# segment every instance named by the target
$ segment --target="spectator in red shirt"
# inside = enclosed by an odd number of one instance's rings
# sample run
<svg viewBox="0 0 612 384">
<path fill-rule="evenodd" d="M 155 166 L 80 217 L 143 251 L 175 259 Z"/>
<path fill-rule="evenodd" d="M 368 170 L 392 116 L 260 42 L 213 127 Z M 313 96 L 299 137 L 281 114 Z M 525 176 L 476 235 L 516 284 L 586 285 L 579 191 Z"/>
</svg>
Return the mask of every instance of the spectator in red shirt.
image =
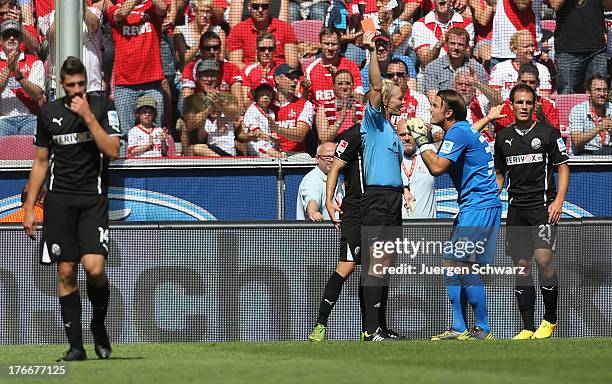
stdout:
<svg viewBox="0 0 612 384">
<path fill-rule="evenodd" d="M 361 102 L 363 101 L 363 90 L 362 81 L 359 69 L 354 62 L 338 54 L 340 38 L 338 32 L 328 28 L 323 28 L 320 33 L 319 37 L 322 49 L 321 57 L 312 62 L 308 67 L 306 71 L 306 80 L 311 83 L 308 92 L 309 99 L 313 102 L 318 113 L 320 108 L 324 108 L 324 112 L 327 117 L 329 126 L 333 126 L 336 122 L 336 98 L 333 77 L 335 73 L 343 69 L 347 70 L 351 73 L 353 80 L 352 93 L 352 97 Z"/>
<path fill-rule="evenodd" d="M 227 49 L 229 60 L 237 65 L 241 68 L 245 65 L 252 63 L 256 60 L 256 39 L 259 34 L 263 32 L 269 32 L 276 38 L 276 49 L 274 53 L 274 60 L 277 62 L 286 62 L 291 65 L 297 67 L 298 63 L 297 46 L 297 41 L 294 33 L 290 25 L 285 22 L 275 18 L 270 15 L 270 6 L 271 0 L 249 0 L 250 17 L 236 25 L 230 32 L 227 42 Z"/>
<path fill-rule="evenodd" d="M 217 86 L 221 92 L 231 93 L 237 101 L 241 101 L 243 97 L 242 94 L 242 77 L 239 68 L 234 64 L 222 58 L 220 54 L 221 50 L 221 39 L 215 32 L 207 32 L 200 37 L 199 50 L 201 54 L 201 58 L 195 61 L 190 62 L 184 69 L 182 75 L 182 101 L 194 93 L 200 92 L 197 81 L 197 69 L 200 61 L 212 59 L 218 61 L 220 77 L 219 75 Z M 241 109 L 244 106 L 240 105 Z"/>
<path fill-rule="evenodd" d="M 251 103 L 253 98 L 252 91 L 260 84 L 265 82 L 275 87 L 274 74 L 274 70 L 280 63 L 274 61 L 274 53 L 276 49 L 276 40 L 272 34 L 265 32 L 258 36 L 256 43 L 257 45 L 257 61 L 244 67 L 241 74 L 243 81 L 243 105 L 247 105 Z"/>
<path fill-rule="evenodd" d="M 298 152 L 306 152 L 306 146 L 305 139 L 314 122 L 314 107 L 311 102 L 301 98 L 296 97 L 296 92 L 300 77 L 304 75 L 298 69 L 287 64 L 280 64 L 274 72 L 274 79 L 277 90 L 277 96 L 273 110 L 276 116 L 275 121 L 270 121 L 272 130 L 278 134 L 280 150 L 285 153 Z"/>
<path fill-rule="evenodd" d="M 362 103 L 354 98 L 353 94 L 354 82 L 354 78 L 350 71 L 345 69 L 341 69 L 334 74 L 334 92 L 336 99 L 336 104 L 333 111 L 329 111 L 325 108 L 319 108 L 317 115 L 317 126 L 318 138 L 321 143 L 333 141 L 335 142 L 339 135 L 351 128 L 355 124 L 360 123 L 363 117 L 364 107 Z"/>
<path fill-rule="evenodd" d="M 533 113 L 533 119 L 538 120 L 543 123 L 551 126 L 558 130 L 560 129 L 559 116 L 557 108 L 551 100 L 545 97 L 539 96 L 536 99 L 536 106 Z M 522 65 L 519 70 L 519 78 L 517 83 L 527 84 L 534 89 L 538 89 L 540 84 L 538 68 L 534 64 L 528 63 Z M 498 132 L 512 124 L 515 120 L 512 110 L 512 104 L 508 98 L 504 103 L 501 113 L 507 116 L 495 121 L 495 131 Z"/>
<path fill-rule="evenodd" d="M 164 78 L 161 60 L 160 41 L 162 21 L 166 14 L 166 5 L 164 0 L 118 0 L 115 4 L 109 6 L 107 13 L 112 29 L 112 34 L 115 45 L 115 59 L 113 73 L 116 87 L 114 97 L 122 131 L 125 135 L 132 127 L 132 118 L 138 98 L 145 94 L 154 97 L 158 106 L 158 114 L 154 125 L 160 126 L 164 115 L 161 82 Z"/>
<path fill-rule="evenodd" d="M 191 2 L 191 10 L 194 16 L 193 20 L 186 25 L 177 27 L 174 34 L 174 41 L 175 47 L 179 61 L 179 69 L 183 69 L 186 65 L 194 59 L 199 51 L 199 41 L 201 36 L 205 33 L 211 31 L 216 33 L 219 37 L 221 41 L 221 55 L 224 56 L 226 39 L 225 32 L 218 26 L 212 25 L 213 9 L 213 0 L 196 0 Z"/>
</svg>

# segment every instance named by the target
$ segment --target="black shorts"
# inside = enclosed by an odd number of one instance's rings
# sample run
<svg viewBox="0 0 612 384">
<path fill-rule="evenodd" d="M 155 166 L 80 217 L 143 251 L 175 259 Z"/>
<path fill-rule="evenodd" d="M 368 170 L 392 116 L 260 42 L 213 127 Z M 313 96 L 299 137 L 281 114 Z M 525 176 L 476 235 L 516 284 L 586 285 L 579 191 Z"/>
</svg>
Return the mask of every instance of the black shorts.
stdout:
<svg viewBox="0 0 612 384">
<path fill-rule="evenodd" d="M 402 204 L 403 192 L 402 188 L 384 187 L 371 186 L 366 188 L 362 198 L 361 214 L 363 226 L 373 227 L 380 226 L 402 226 Z"/>
<path fill-rule="evenodd" d="M 44 204 L 44 218 L 42 242 L 40 252 L 40 263 L 45 264 L 51 264 L 58 261 L 79 261 L 84 254 L 100 254 L 106 257 L 108 253 L 108 196 L 68 194 L 53 192 L 47 192 Z"/>
<path fill-rule="evenodd" d="M 361 218 L 358 211 L 353 213 L 344 211 L 341 218 L 340 231 L 341 231 L 340 254 L 339 261 L 354 262 L 359 265 L 361 262 Z"/>
<path fill-rule="evenodd" d="M 510 256 L 516 262 L 521 259 L 530 261 L 536 249 L 550 249 L 554 252 L 558 228 L 557 225 L 550 225 L 548 222 L 549 215 L 547 207 L 529 208 L 520 208 L 509 206 L 508 208 L 506 230 L 506 254 Z"/>
</svg>

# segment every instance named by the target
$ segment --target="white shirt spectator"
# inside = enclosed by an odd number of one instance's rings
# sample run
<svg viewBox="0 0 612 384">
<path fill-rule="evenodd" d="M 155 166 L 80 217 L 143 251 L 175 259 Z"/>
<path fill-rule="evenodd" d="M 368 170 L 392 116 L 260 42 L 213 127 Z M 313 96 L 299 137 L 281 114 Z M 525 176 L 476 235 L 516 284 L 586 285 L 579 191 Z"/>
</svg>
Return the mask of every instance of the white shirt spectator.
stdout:
<svg viewBox="0 0 612 384">
<path fill-rule="evenodd" d="M 471 20 L 462 16 L 461 14 L 454 12 L 450 20 L 447 24 L 442 24 L 436 19 L 435 12 L 431 11 L 423 18 L 414 23 L 412 33 L 410 38 L 411 44 L 415 51 L 423 47 L 429 47 L 434 46 L 437 42 L 447 30 L 453 27 L 460 27 L 465 29 L 468 33 L 470 37 L 469 45 L 473 46 L 475 37 L 474 30 L 474 26 Z M 439 57 L 446 55 L 446 47 L 444 46 L 440 53 Z"/>
<path fill-rule="evenodd" d="M 416 201 L 416 207 L 410 215 L 404 206 L 402 210 L 402 219 L 435 218 L 436 214 L 435 185 L 435 178 L 429 172 L 417 148 L 417 151 L 412 157 L 408 158 L 404 156 L 402 166 L 402 178 L 404 185 L 410 186 L 410 191 Z"/>
<path fill-rule="evenodd" d="M 206 120 L 204 128 L 208 135 L 207 144 L 216 146 L 233 156 L 236 156 L 234 125 L 222 116 L 223 117 L 214 120 L 208 119 Z"/>
<path fill-rule="evenodd" d="M 514 0 L 497 0 L 493 20 L 492 45 L 492 57 L 506 59 L 511 58 L 515 58 L 515 55 L 510 48 L 510 41 L 513 34 L 518 31 L 527 29 L 533 33 L 534 41 L 539 42 L 542 36 L 541 27 L 542 0 L 531 0 L 533 13 L 534 15 L 533 19 L 522 16 L 514 10 L 510 4 Z"/>
<path fill-rule="evenodd" d="M 506 60 L 495 65 L 491 73 L 489 84 L 491 87 L 500 90 L 502 99 L 506 99 L 509 98 L 510 92 L 518 80 L 518 70 L 513 63 L 512 60 Z M 552 91 L 552 88 L 550 74 L 546 66 L 539 63 L 534 63 L 539 72 L 540 87 L 536 91 Z"/>
<path fill-rule="evenodd" d="M 248 132 L 253 132 L 260 131 L 267 134 L 271 134 L 271 130 L 265 112 L 254 102 L 246 111 L 243 121 L 243 129 Z M 265 140 L 259 140 L 255 141 L 250 141 L 247 146 L 248 148 L 248 155 L 252 156 L 259 155 L 265 155 L 269 149 L 273 148 L 273 144 Z M 274 113 L 271 109 L 267 115 L 272 119 L 276 118 Z"/>
<path fill-rule="evenodd" d="M 318 166 L 304 176 L 299 186 L 297 195 L 296 212 L 296 220 L 306 220 L 308 216 L 307 211 L 308 203 L 313 200 L 316 202 L 319 208 L 319 212 L 323 215 L 324 220 L 331 220 L 325 207 L 326 195 L 326 184 L 327 176 Z M 337 189 L 334 198 L 334 203 L 340 206 L 343 197 L 342 184 L 338 183 Z"/>
<path fill-rule="evenodd" d="M 132 151 L 134 147 L 145 145 L 150 145 L 151 141 L 153 141 L 153 148 L 150 150 L 136 156 L 135 157 L 162 157 L 161 146 L 161 142 L 158 138 L 163 133 L 163 129 L 158 127 L 156 128 L 146 128 L 140 125 L 137 125 L 128 131 L 128 153 Z M 155 143 L 159 140 L 159 144 Z"/>
</svg>

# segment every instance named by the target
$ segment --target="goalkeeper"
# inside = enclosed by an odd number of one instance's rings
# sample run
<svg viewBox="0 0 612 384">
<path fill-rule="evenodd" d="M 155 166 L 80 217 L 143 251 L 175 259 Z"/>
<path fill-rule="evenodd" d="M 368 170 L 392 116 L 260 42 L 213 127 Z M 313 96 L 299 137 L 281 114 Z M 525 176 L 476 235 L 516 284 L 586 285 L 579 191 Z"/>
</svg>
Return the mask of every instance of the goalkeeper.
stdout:
<svg viewBox="0 0 612 384">
<path fill-rule="evenodd" d="M 501 218 L 501 206 L 496 183 L 493 160 L 489 145 L 479 132 L 466 121 L 467 112 L 464 98 L 453 90 L 440 90 L 434 98 L 431 108 L 431 123 L 441 126 L 445 132 L 444 140 L 437 155 L 434 146 L 430 144 L 428 130 L 419 118 L 408 120 L 408 126 L 421 152 L 423 160 L 432 175 L 439 176 L 447 171 L 458 193 L 459 212 L 455 220 L 450 242 L 457 246 L 452 247 L 455 252 L 444 252 L 443 259 L 443 267 L 471 267 L 472 263 L 487 264 L 492 262 L 495 251 L 497 233 Z M 480 276 L 472 273 L 448 274 L 444 276 L 453 316 L 452 325 L 447 331 L 432 337 L 432 340 L 463 339 L 493 339 L 489 324 L 485 288 Z M 463 293 L 474 309 L 475 319 L 475 326 L 469 330 L 462 310 L 461 298 Z M 475 242 L 482 241 L 483 246 L 471 252 L 457 252 L 461 242 Z M 474 125 L 483 124 L 493 119 L 486 117 Z"/>
</svg>

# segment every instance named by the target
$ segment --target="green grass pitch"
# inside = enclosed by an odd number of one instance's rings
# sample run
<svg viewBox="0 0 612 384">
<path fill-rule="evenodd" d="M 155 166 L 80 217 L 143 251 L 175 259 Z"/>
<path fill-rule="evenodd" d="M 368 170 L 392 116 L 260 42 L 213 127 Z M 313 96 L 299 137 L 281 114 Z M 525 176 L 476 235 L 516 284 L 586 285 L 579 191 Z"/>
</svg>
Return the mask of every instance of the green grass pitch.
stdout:
<svg viewBox="0 0 612 384">
<path fill-rule="evenodd" d="M 448 342 L 414 341 L 383 343 L 365 343 L 345 341 L 326 342 L 319 344 L 296 342 L 259 343 L 253 342 L 144 344 L 115 344 L 111 359 L 104 361 L 97 359 L 91 345 L 86 345 L 89 361 L 69 363 L 67 377 L 7 378 L 6 364 L 25 364 L 50 363 L 64 352 L 66 346 L 0 346 L 0 365 L 5 372 L 1 374 L 0 383 L 102 383 L 106 384 L 123 383 L 303 383 L 325 384 L 356 383 L 446 383 L 450 384 L 471 383 L 512 383 L 562 384 L 567 383 L 612 383 L 612 339 L 606 338 L 588 339 L 556 339 L 518 342 L 509 340 Z"/>
</svg>

